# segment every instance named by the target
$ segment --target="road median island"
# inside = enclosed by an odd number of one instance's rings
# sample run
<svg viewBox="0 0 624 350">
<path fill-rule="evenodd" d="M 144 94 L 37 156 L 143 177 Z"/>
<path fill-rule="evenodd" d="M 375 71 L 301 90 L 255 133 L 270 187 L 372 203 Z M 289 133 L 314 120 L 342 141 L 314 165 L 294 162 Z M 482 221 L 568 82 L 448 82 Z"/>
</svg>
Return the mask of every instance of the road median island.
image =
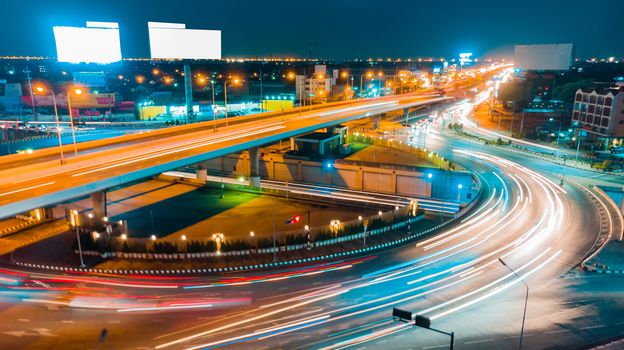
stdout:
<svg viewBox="0 0 624 350">
<path fill-rule="evenodd" d="M 90 267 L 80 268 L 75 263 L 59 265 L 54 262 L 30 262 L 26 259 L 14 256 L 13 261 L 16 265 L 29 268 L 59 271 L 120 274 L 169 275 L 204 274 L 268 269 L 311 264 L 322 262 L 342 260 L 364 256 L 403 245 L 416 240 L 431 236 L 456 223 L 460 218 L 476 209 L 483 200 L 483 196 L 479 196 L 459 212 L 442 222 L 436 222 L 432 217 L 426 217 L 421 212 L 418 216 L 398 218 L 383 225 L 379 223 L 367 233 L 365 247 L 363 232 L 346 235 L 315 241 L 310 248 L 307 243 L 292 244 L 266 248 L 253 248 L 241 250 L 225 250 L 202 252 L 144 253 L 125 251 L 104 254 L 94 251 L 86 253 L 85 258 Z M 192 242 L 188 242 L 187 250 L 191 247 Z"/>
</svg>

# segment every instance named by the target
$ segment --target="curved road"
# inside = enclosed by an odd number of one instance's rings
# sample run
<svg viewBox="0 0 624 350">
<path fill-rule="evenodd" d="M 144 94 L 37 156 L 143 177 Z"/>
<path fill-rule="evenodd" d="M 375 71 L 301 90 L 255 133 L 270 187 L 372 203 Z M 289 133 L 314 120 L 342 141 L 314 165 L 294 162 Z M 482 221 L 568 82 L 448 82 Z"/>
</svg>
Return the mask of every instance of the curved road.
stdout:
<svg viewBox="0 0 624 350">
<path fill-rule="evenodd" d="M 206 349 L 226 347 L 235 349 L 372 348 L 398 349 L 413 348 L 434 349 L 449 346 L 446 337 L 390 320 L 392 306 L 407 309 L 430 316 L 434 327 L 455 332 L 457 348 L 488 349 L 517 347 L 524 295 L 523 285 L 497 258 L 503 258 L 531 287 L 525 348 L 577 347 L 607 338 L 623 327 L 616 323 L 595 328 L 588 318 L 587 329 L 566 328 L 566 322 L 576 322 L 586 315 L 587 308 L 561 306 L 568 302 L 559 277 L 569 271 L 590 251 L 596 240 L 599 220 L 597 209 L 584 191 L 569 184 L 560 187 L 552 164 L 474 145 L 440 128 L 427 141 L 428 147 L 476 172 L 483 182 L 483 204 L 450 229 L 426 240 L 367 257 L 286 271 L 223 276 L 219 278 L 153 278 L 102 276 L 66 276 L 55 274 L 5 272 L 6 283 L 17 285 L 3 289 L 4 304 L 1 345 L 6 348 L 127 349 Z M 101 328 L 108 328 L 108 337 L 98 344 Z"/>
</svg>

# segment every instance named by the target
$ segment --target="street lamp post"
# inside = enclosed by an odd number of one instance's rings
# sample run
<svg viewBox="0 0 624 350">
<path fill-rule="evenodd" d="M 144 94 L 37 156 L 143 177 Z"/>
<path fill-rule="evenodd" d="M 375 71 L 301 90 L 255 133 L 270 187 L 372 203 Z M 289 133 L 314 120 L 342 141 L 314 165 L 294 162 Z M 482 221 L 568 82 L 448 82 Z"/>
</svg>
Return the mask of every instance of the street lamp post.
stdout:
<svg viewBox="0 0 624 350">
<path fill-rule="evenodd" d="M 373 74 L 372 72 L 367 72 L 366 74 L 362 74 L 360 78 L 360 87 L 359 94 L 360 98 L 362 95 L 363 83 L 363 79 L 365 75 L 368 79 L 372 78 Z"/>
<path fill-rule="evenodd" d="M 77 159 L 78 155 L 77 151 L 77 147 L 75 133 L 75 128 L 73 120 L 73 116 L 71 104 L 71 99 L 70 95 L 72 90 L 71 89 L 67 91 L 68 112 L 69 112 L 70 125 L 72 133 L 72 137 L 73 141 L 75 157 Z M 79 88 L 76 88 L 72 91 L 77 95 L 81 95 L 83 91 Z"/>
<path fill-rule="evenodd" d="M 51 94 L 53 98 L 53 102 L 55 117 L 56 129 L 59 143 L 60 155 L 60 162 L 62 166 L 64 163 L 64 158 L 62 142 L 61 130 L 59 120 L 57 105 L 56 96 L 53 90 L 49 88 L 49 91 Z M 39 86 L 35 88 L 38 93 L 42 93 L 46 90 L 43 87 Z"/>
<path fill-rule="evenodd" d="M 461 191 L 463 187 L 463 185 L 462 184 L 458 184 L 457 187 L 458 191 L 457 192 L 457 198 L 458 204 L 461 200 Z"/>
<path fill-rule="evenodd" d="M 528 302 L 529 290 L 529 285 L 525 282 L 523 278 L 521 277 L 499 257 L 498 259 L 502 265 L 503 265 L 513 273 L 516 277 L 518 279 L 525 285 L 526 290 L 524 308 L 522 321 L 520 337 L 519 344 L 519 349 L 521 350 L 522 348 L 523 340 L 523 336 L 525 323 L 527 306 Z"/>
<path fill-rule="evenodd" d="M 556 157 L 558 160 L 559 154 L 559 142 L 561 131 L 561 121 L 559 120 L 557 120 L 558 124 L 558 129 L 556 141 L 556 146 L 557 152 Z M 554 118 L 549 118 L 549 121 L 552 122 L 554 121 Z"/>
<path fill-rule="evenodd" d="M 273 219 L 273 261 L 274 263 L 277 262 L 277 256 L 276 237 L 276 225 L 275 216 Z"/>
<path fill-rule="evenodd" d="M 234 84 L 238 84 L 240 81 L 240 79 L 236 78 L 234 78 L 230 81 L 229 79 L 224 82 L 224 98 L 225 110 L 225 114 L 226 128 L 228 125 L 228 111 L 227 92 L 227 87 L 229 82 L 231 87 L 233 83 Z"/>
</svg>

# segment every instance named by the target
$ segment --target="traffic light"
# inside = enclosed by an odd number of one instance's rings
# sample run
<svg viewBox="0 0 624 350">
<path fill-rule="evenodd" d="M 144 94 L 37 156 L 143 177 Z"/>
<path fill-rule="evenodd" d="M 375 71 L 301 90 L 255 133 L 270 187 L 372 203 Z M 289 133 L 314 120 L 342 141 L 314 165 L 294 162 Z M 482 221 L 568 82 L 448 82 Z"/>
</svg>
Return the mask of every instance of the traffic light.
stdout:
<svg viewBox="0 0 624 350">
<path fill-rule="evenodd" d="M 299 223 L 301 219 L 300 215 L 297 215 L 293 217 L 286 220 L 286 224 L 294 224 Z"/>
</svg>

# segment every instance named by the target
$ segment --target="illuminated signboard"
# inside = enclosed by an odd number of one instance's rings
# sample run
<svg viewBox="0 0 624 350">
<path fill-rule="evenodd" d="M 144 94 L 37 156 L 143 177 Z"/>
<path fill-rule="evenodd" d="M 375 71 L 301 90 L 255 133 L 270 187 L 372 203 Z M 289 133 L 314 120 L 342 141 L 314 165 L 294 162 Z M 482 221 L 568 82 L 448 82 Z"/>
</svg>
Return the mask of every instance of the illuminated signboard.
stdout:
<svg viewBox="0 0 624 350">
<path fill-rule="evenodd" d="M 95 63 L 104 64 L 118 62 L 122 59 L 120 39 L 118 24 L 113 22 L 87 22 L 86 27 L 53 26 L 53 30 L 55 39 L 58 62 L 75 63 Z"/>
<path fill-rule="evenodd" d="M 473 54 L 471 53 L 461 53 L 459 54 L 460 60 L 459 58 L 460 65 L 467 65 L 473 62 L 473 61 L 471 58 Z"/>
<path fill-rule="evenodd" d="M 152 22 L 148 22 L 148 26 L 151 56 L 154 59 L 221 59 L 221 31 L 217 30 L 206 30 L 186 29 L 186 24 Z"/>
<path fill-rule="evenodd" d="M 573 57 L 573 44 L 548 44 L 544 45 L 516 45 L 514 52 L 514 62 L 517 69 L 524 70 L 535 70 L 542 71 L 546 70 L 559 71 L 566 71 L 570 68 Z"/>
</svg>

